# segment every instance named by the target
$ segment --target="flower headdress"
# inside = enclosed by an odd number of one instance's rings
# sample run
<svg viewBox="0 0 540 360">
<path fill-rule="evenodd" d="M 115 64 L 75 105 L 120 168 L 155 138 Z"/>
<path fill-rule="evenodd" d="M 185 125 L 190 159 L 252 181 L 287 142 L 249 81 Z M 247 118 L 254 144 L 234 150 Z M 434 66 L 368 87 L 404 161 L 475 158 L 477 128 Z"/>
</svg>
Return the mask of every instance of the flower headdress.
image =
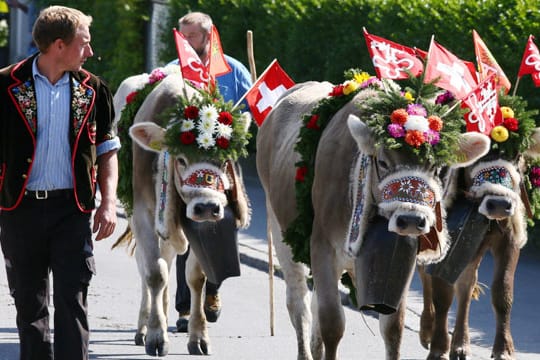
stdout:
<svg viewBox="0 0 540 360">
<path fill-rule="evenodd" d="M 374 98 L 362 107 L 373 114 L 366 122 L 373 131 L 376 137 L 376 145 L 391 149 L 398 149 L 409 152 L 421 161 L 437 165 L 445 165 L 457 160 L 457 149 L 460 130 L 464 126 L 463 111 L 456 106 L 452 106 L 454 99 L 445 94 L 436 99 L 436 94 L 441 91 L 432 83 L 422 84 L 423 78 L 410 78 L 411 86 L 406 87 L 404 91 L 394 88 L 388 89 L 381 94 L 380 98 Z"/>
<path fill-rule="evenodd" d="M 165 112 L 165 119 L 167 119 L 165 141 L 169 152 L 174 155 L 183 154 L 192 161 L 208 158 L 224 161 L 228 159 L 235 161 L 241 156 L 247 156 L 247 145 L 251 136 L 246 125 L 247 120 L 238 108 L 233 109 L 233 102 L 225 102 L 215 86 L 211 90 L 196 89 L 197 93 L 190 97 L 186 93 L 179 97 L 177 105 Z"/>
</svg>

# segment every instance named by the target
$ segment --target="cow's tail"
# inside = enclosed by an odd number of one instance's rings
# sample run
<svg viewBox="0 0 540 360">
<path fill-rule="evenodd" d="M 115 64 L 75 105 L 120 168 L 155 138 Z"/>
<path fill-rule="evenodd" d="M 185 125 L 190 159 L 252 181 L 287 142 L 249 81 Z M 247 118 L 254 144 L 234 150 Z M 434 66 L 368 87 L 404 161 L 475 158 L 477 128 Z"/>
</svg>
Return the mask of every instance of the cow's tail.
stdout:
<svg viewBox="0 0 540 360">
<path fill-rule="evenodd" d="M 129 224 L 129 222 L 123 234 L 119 236 L 115 243 L 111 246 L 111 250 L 119 246 L 125 246 L 128 250 L 129 256 L 133 256 L 136 247 L 136 243 L 134 239 L 133 233 Z"/>
</svg>

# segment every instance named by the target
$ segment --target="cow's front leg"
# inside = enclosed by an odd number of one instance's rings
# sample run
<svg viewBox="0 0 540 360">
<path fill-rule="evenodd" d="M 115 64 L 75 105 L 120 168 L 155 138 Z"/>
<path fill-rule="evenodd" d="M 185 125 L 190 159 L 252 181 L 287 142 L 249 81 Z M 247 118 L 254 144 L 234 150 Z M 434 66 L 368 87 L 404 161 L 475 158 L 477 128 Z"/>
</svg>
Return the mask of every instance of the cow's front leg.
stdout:
<svg viewBox="0 0 540 360">
<path fill-rule="evenodd" d="M 432 297 L 434 312 L 433 332 L 430 347 L 429 346 L 430 352 L 427 359 L 430 360 L 445 360 L 449 359 L 450 345 L 450 337 L 448 331 L 448 315 L 454 296 L 454 289 L 453 285 L 440 278 L 435 276 L 436 277 L 431 277 Z"/>
<path fill-rule="evenodd" d="M 420 323 L 419 335 L 420 341 L 422 345 L 425 349 L 429 349 L 433 336 L 433 331 L 435 311 L 433 303 L 433 292 L 432 287 L 431 276 L 426 273 L 424 266 L 418 266 L 418 273 L 421 280 L 423 293 L 423 309 L 421 314 Z"/>
<path fill-rule="evenodd" d="M 207 355 L 211 353 L 210 340 L 207 328 L 207 323 L 203 308 L 204 298 L 203 293 L 206 277 L 193 251 L 191 251 L 186 262 L 186 279 L 191 293 L 190 316 L 188 326 L 189 339 L 188 342 L 188 350 L 191 355 Z"/>
<path fill-rule="evenodd" d="M 514 293 L 514 281 L 515 273 L 520 253 L 520 249 L 511 241 L 504 237 L 501 241 L 495 242 L 492 246 L 492 251 L 494 258 L 494 275 L 491 290 L 491 299 L 496 319 L 496 331 L 492 353 L 492 357 L 496 360 L 511 360 L 515 359 L 515 352 L 510 325 L 510 319 Z"/>
<path fill-rule="evenodd" d="M 343 336 L 345 328 L 345 317 L 338 288 L 338 284 L 342 269 L 337 269 L 337 262 L 335 252 L 325 239 L 321 239 L 316 227 L 314 227 L 311 244 L 311 266 L 313 274 L 314 284 L 314 294 L 317 304 L 316 319 L 314 319 L 314 334 L 318 335 L 316 327 L 320 330 L 320 335 L 324 345 L 324 359 L 329 360 L 333 360 L 337 359 L 337 352 L 339 343 Z M 313 355 L 317 358 L 317 354 Z"/>
</svg>

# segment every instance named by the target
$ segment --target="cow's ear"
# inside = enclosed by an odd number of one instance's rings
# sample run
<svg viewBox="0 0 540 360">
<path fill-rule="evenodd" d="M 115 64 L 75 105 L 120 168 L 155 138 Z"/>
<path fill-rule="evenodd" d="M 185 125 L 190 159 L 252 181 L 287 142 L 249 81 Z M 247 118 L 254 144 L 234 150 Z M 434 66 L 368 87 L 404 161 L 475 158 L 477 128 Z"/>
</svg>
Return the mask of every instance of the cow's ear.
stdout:
<svg viewBox="0 0 540 360">
<path fill-rule="evenodd" d="M 356 115 L 350 114 L 347 119 L 347 124 L 350 132 L 352 136 L 358 145 L 361 152 L 368 155 L 374 155 L 375 149 L 375 140 L 372 132 L 364 122 L 360 120 Z"/>
<path fill-rule="evenodd" d="M 156 124 L 151 122 L 143 122 L 132 125 L 129 130 L 130 137 L 139 145 L 146 150 L 154 152 L 160 152 L 165 150 L 164 140 L 165 134 L 165 130 Z"/>
<path fill-rule="evenodd" d="M 526 155 L 531 157 L 536 158 L 540 157 L 540 128 L 535 128 L 534 131 L 531 136 L 533 142 L 530 147 L 526 152 Z"/>
<path fill-rule="evenodd" d="M 490 148 L 491 141 L 489 137 L 481 133 L 475 132 L 467 132 L 459 135 L 459 139 L 458 160 L 456 164 L 450 164 L 456 168 L 461 167 L 465 167 L 473 163 L 488 153 Z"/>
</svg>

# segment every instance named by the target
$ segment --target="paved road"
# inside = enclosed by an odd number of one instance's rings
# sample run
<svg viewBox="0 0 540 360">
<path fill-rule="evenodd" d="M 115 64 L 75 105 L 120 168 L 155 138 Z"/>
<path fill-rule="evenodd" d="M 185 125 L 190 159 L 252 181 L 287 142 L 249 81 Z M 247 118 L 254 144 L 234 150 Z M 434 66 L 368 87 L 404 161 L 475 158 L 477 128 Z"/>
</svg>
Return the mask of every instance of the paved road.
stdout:
<svg viewBox="0 0 540 360">
<path fill-rule="evenodd" d="M 252 164 L 246 164 L 244 177 L 253 208 L 253 219 L 250 228 L 240 234 L 239 241 L 241 256 L 241 276 L 225 280 L 221 290 L 223 309 L 219 321 L 209 325 L 214 360 L 259 360 L 296 359 L 296 346 L 295 337 L 285 306 L 285 283 L 278 277 L 274 278 L 275 319 L 274 336 L 270 336 L 268 253 L 265 238 L 265 221 L 264 196 L 253 170 Z M 109 249 L 116 238 L 126 226 L 123 219 L 114 236 L 95 245 L 98 274 L 93 280 L 89 291 L 90 321 L 92 331 L 90 349 L 92 359 L 142 360 L 156 358 L 145 355 L 144 347 L 135 346 L 133 341 L 138 313 L 140 283 L 134 258 L 129 257 L 124 249 Z M 540 274 L 540 257 L 527 251 L 523 255 L 518 267 L 515 289 L 515 302 L 512 321 L 514 338 L 519 360 L 540 359 L 540 314 L 537 310 L 540 288 L 537 281 Z M 378 330 L 378 323 L 374 315 L 361 313 L 347 307 L 345 311 L 347 319 L 345 336 L 340 345 L 340 359 L 384 359 L 384 346 Z M 18 359 L 18 340 L 13 302 L 8 293 L 3 260 L 0 258 L 0 360 Z M 474 359 L 490 360 L 490 350 L 495 326 L 489 302 L 489 288 L 479 301 L 473 303 L 471 310 L 472 344 Z M 403 360 L 425 359 L 427 354 L 418 341 L 419 316 L 422 308 L 420 282 L 415 275 L 407 301 L 406 325 L 401 354 Z M 193 359 L 187 352 L 187 334 L 173 332 L 176 316 L 172 309 L 169 313 L 170 352 L 166 359 Z M 490 284 L 492 261 L 488 256 L 481 266 L 479 278 L 482 283 Z"/>
</svg>

